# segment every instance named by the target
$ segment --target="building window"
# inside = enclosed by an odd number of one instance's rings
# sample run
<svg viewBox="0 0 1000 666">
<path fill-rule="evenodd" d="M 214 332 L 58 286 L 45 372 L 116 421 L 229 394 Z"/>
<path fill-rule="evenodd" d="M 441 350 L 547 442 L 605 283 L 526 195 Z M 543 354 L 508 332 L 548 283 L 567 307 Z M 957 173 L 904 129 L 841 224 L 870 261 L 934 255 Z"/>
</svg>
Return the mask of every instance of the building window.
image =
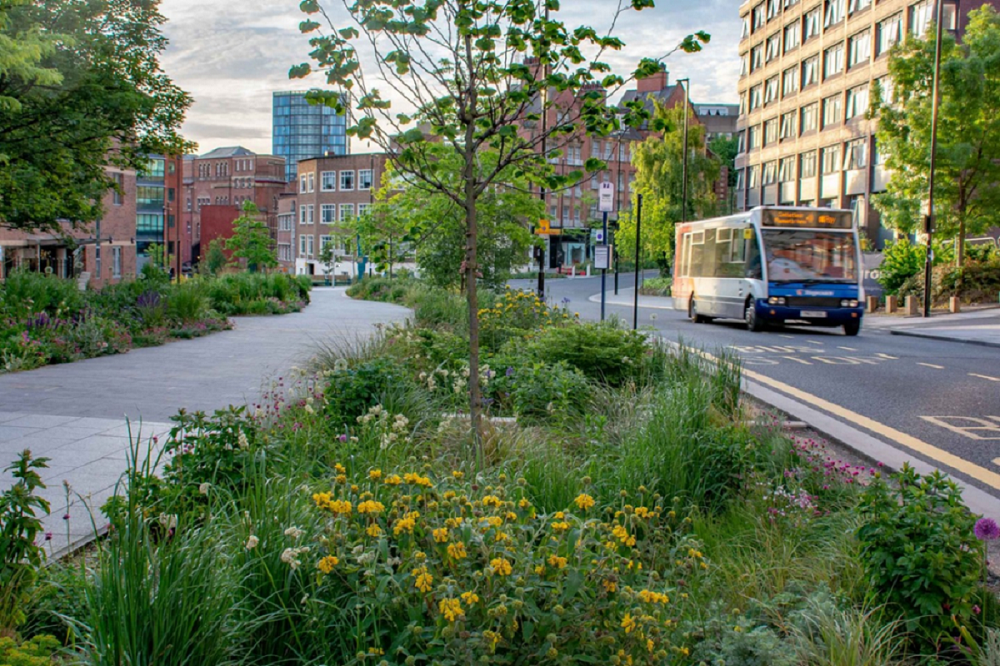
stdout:
<svg viewBox="0 0 1000 666">
<path fill-rule="evenodd" d="M 843 72 L 844 64 L 844 45 L 841 43 L 824 51 L 824 80 Z"/>
<path fill-rule="evenodd" d="M 325 171 L 321 173 L 321 191 L 328 192 L 336 190 L 336 171 Z"/>
<path fill-rule="evenodd" d="M 748 149 L 753 150 L 761 148 L 761 126 L 758 125 L 748 128 Z"/>
<path fill-rule="evenodd" d="M 823 107 L 823 130 L 840 123 L 842 119 L 842 98 L 841 93 L 827 98 L 822 101 Z"/>
<path fill-rule="evenodd" d="M 321 204 L 321 223 L 327 225 L 334 224 L 336 221 L 336 204 Z"/>
<path fill-rule="evenodd" d="M 750 53 L 751 67 L 751 72 L 755 72 L 764 66 L 763 52 L 763 45 L 757 45 L 751 49 Z"/>
<path fill-rule="evenodd" d="M 935 0 L 925 0 L 909 7 L 909 15 L 910 33 L 917 37 L 922 37 L 928 28 L 934 17 L 935 4 Z"/>
<path fill-rule="evenodd" d="M 785 98 L 798 92 L 799 76 L 798 67 L 792 67 L 784 71 L 782 78 L 782 93 Z"/>
<path fill-rule="evenodd" d="M 307 244 L 307 254 L 310 258 L 314 255 L 314 246 L 315 236 L 311 235 L 306 236 Z"/>
<path fill-rule="evenodd" d="M 122 249 L 120 246 L 112 247 L 113 270 L 112 273 L 112 277 L 117 279 L 122 277 Z"/>
<path fill-rule="evenodd" d="M 876 166 L 884 166 L 886 162 L 886 155 L 880 148 L 877 139 L 873 137 L 872 146 L 872 164 Z"/>
<path fill-rule="evenodd" d="M 799 160 L 799 175 L 800 179 L 811 178 L 816 176 L 816 154 L 814 150 L 806 153 L 801 154 Z"/>
<path fill-rule="evenodd" d="M 824 21 L 824 28 L 829 28 L 840 22 L 844 19 L 845 0 L 826 0 L 826 7 Z"/>
<path fill-rule="evenodd" d="M 869 8 L 872 4 L 872 0 L 849 0 L 848 12 L 851 15 Z"/>
<path fill-rule="evenodd" d="M 819 82 L 819 56 L 817 55 L 802 61 L 802 88 L 804 89 Z"/>
<path fill-rule="evenodd" d="M 802 107 L 801 111 L 800 128 L 800 134 L 804 134 L 811 131 L 815 131 L 818 126 L 818 103 L 815 103 Z"/>
<path fill-rule="evenodd" d="M 765 23 L 765 12 L 764 4 L 762 3 L 753 8 L 752 12 L 753 30 L 755 32 L 762 28 Z"/>
<path fill-rule="evenodd" d="M 781 7 L 780 0 L 767 0 L 767 20 L 769 21 L 777 17 L 780 13 Z"/>
<path fill-rule="evenodd" d="M 866 139 L 857 139 L 847 143 L 845 147 L 844 171 L 862 169 L 867 166 L 867 160 Z"/>
<path fill-rule="evenodd" d="M 340 204 L 339 209 L 341 222 L 351 222 L 354 218 L 354 204 Z"/>
<path fill-rule="evenodd" d="M 771 145 L 778 142 L 779 121 L 777 117 L 764 122 L 764 145 Z"/>
<path fill-rule="evenodd" d="M 307 178 L 305 174 L 300 175 L 299 191 L 302 193 L 307 193 Z"/>
<path fill-rule="evenodd" d="M 301 205 L 299 213 L 300 211 L 299 219 L 300 225 L 307 225 L 307 205 Z"/>
<path fill-rule="evenodd" d="M 877 24 L 877 36 L 876 57 L 879 57 L 889 52 L 892 46 L 900 42 L 902 31 L 902 13 L 898 13 L 884 20 Z"/>
<path fill-rule="evenodd" d="M 787 157 L 780 160 L 778 172 L 778 181 L 783 183 L 794 181 L 794 171 L 795 157 Z"/>
<path fill-rule="evenodd" d="M 850 120 L 856 117 L 863 117 L 869 108 L 869 84 L 864 84 L 847 90 L 846 115 L 846 119 Z"/>
<path fill-rule="evenodd" d="M 332 242 L 332 236 L 328 235 L 320 235 L 319 248 L 321 254 L 325 247 Z"/>
<path fill-rule="evenodd" d="M 881 104 L 892 107 L 896 105 L 894 85 L 891 76 L 887 75 L 876 79 L 875 83 L 879 87 Z"/>
<path fill-rule="evenodd" d="M 124 204 L 124 176 L 120 173 L 114 173 L 112 177 L 115 186 L 112 192 L 113 205 L 119 206 Z"/>
<path fill-rule="evenodd" d="M 743 53 L 740 57 L 740 78 L 747 76 L 749 73 L 749 57 L 748 53 Z"/>
<path fill-rule="evenodd" d="M 789 51 L 798 47 L 800 43 L 801 25 L 800 27 L 798 20 L 786 26 L 784 32 L 784 50 L 787 54 Z"/>
<path fill-rule="evenodd" d="M 763 164 L 763 174 L 762 185 L 766 186 L 775 184 L 777 181 L 777 164 L 774 160 Z"/>
<path fill-rule="evenodd" d="M 315 173 L 311 172 L 308 175 L 308 192 L 313 193 L 315 190 Z"/>
<path fill-rule="evenodd" d="M 352 171 L 340 171 L 340 191 L 350 191 L 354 190 L 354 180 L 355 172 L 351 170 Z"/>
<path fill-rule="evenodd" d="M 782 140 L 795 138 L 796 134 L 795 128 L 796 112 L 792 111 L 782 115 L 780 121 L 780 131 L 779 138 Z"/>
<path fill-rule="evenodd" d="M 750 24 L 748 15 L 744 15 L 742 18 L 742 22 L 741 41 L 746 38 L 750 36 Z"/>
<path fill-rule="evenodd" d="M 742 154 L 746 151 L 746 147 L 745 140 L 746 136 L 744 131 L 739 131 L 737 134 L 737 154 Z"/>
<path fill-rule="evenodd" d="M 367 214 L 371 207 L 371 204 L 364 203 L 366 204 L 358 204 L 358 217 L 363 217 Z"/>
<path fill-rule="evenodd" d="M 369 169 L 358 170 L 358 190 L 370 190 L 373 185 L 373 171 Z"/>
<path fill-rule="evenodd" d="M 822 174 L 826 175 L 839 172 L 841 167 L 840 152 L 840 144 L 821 149 L 821 166 Z"/>
<path fill-rule="evenodd" d="M 766 52 L 765 61 L 770 62 L 781 55 L 781 33 L 776 33 L 767 39 L 766 46 Z"/>
<path fill-rule="evenodd" d="M 778 92 L 779 90 L 778 77 L 776 76 L 769 79 L 765 82 L 764 99 L 764 105 L 769 104 L 778 100 Z"/>
<path fill-rule="evenodd" d="M 753 111 L 761 106 L 762 90 L 762 85 L 758 85 L 751 88 L 749 92 L 749 111 Z"/>
<path fill-rule="evenodd" d="M 803 25 L 802 42 L 804 43 L 819 35 L 821 30 L 821 12 L 819 7 L 818 7 L 804 14 L 803 19 Z"/>
<path fill-rule="evenodd" d="M 849 38 L 849 48 L 848 67 L 851 68 L 860 65 L 868 64 L 871 54 L 871 35 L 870 30 L 866 30 Z"/>
</svg>

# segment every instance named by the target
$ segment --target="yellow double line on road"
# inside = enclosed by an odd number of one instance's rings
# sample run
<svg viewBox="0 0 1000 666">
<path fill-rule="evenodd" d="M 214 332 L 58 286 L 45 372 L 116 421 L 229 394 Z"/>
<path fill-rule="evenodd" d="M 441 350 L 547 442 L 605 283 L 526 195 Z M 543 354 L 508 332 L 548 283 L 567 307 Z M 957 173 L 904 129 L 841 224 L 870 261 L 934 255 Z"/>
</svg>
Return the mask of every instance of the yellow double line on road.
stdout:
<svg viewBox="0 0 1000 666">
<path fill-rule="evenodd" d="M 775 389 L 815 407 L 897 443 L 930 459 L 959 471 L 995 489 L 1000 490 L 1000 474 L 994 472 L 903 432 L 784 383 L 761 374 L 744 368 L 741 373 L 747 378 Z M 693 350 L 707 359 L 718 361 L 715 356 L 699 350 Z"/>
</svg>

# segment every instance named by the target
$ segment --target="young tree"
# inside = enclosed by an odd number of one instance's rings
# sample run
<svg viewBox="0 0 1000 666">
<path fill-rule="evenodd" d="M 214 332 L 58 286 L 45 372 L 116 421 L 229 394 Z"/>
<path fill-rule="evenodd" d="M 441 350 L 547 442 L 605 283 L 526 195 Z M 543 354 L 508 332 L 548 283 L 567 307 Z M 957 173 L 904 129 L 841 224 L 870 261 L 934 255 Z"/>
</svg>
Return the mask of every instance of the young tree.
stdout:
<svg viewBox="0 0 1000 666">
<path fill-rule="evenodd" d="M 222 241 L 217 238 L 209 241 L 207 252 L 204 259 L 207 272 L 211 275 L 215 275 L 224 268 L 227 262 L 226 256 L 222 246 Z"/>
<path fill-rule="evenodd" d="M 655 125 L 663 129 L 662 136 L 653 136 L 633 146 L 632 161 L 636 168 L 635 194 L 643 193 L 642 250 L 644 256 L 654 258 L 663 272 L 667 270 L 673 256 L 675 222 L 681 219 L 683 196 L 683 131 L 684 109 L 678 107 L 667 109 L 655 102 Z M 720 175 L 721 161 L 705 149 L 704 126 L 690 123 L 688 128 L 687 205 L 686 219 L 690 220 L 711 217 L 718 212 L 719 204 L 713 188 Z M 623 256 L 632 257 L 635 250 L 635 227 L 633 213 L 625 214 L 620 222 L 619 249 Z M 634 201 L 633 212 L 637 205 Z"/>
<path fill-rule="evenodd" d="M 943 237 L 958 237 L 957 263 L 962 266 L 967 234 L 979 235 L 1000 224 L 1000 96 L 1000 16 L 992 7 L 986 6 L 969 13 L 969 23 L 960 46 L 947 32 L 942 46 L 935 186 L 936 233 Z M 893 50 L 889 63 L 892 91 L 876 90 L 872 107 L 880 117 L 876 139 L 892 176 L 886 192 L 873 198 L 886 224 L 906 234 L 919 230 L 928 193 L 933 78 L 935 51 L 935 29 L 933 25 L 922 39 L 911 38 Z"/>
<path fill-rule="evenodd" d="M 234 260 L 241 259 L 245 261 L 248 271 L 252 273 L 277 266 L 278 262 L 270 232 L 265 222 L 260 219 L 260 214 L 256 205 L 250 201 L 245 201 L 242 206 L 242 214 L 233 222 L 233 236 L 225 240 L 225 249 L 231 252 Z"/>
<path fill-rule="evenodd" d="M 735 159 L 739 152 L 738 138 L 734 136 L 730 137 L 719 135 L 709 140 L 709 151 L 718 158 L 722 166 L 727 167 L 727 183 L 729 191 L 729 200 L 724 203 L 722 214 L 731 214 L 735 209 L 735 198 L 738 175 L 735 165 Z"/>
<path fill-rule="evenodd" d="M 623 41 L 585 26 L 570 31 L 551 14 L 558 14 L 559 0 L 342 0 L 354 25 L 338 29 L 317 0 L 303 0 L 300 7 L 311 17 L 301 23 L 302 32 L 313 34 L 311 56 L 335 90 L 314 92 L 312 98 L 341 109 L 341 88 L 356 96 L 357 122 L 349 134 L 374 141 L 388 152 L 397 170 L 441 193 L 462 210 L 465 251 L 461 267 L 468 285 L 475 285 L 479 271 L 479 200 L 511 168 L 555 190 L 583 174 L 555 175 L 539 148 L 545 144 L 554 149 L 557 138 L 582 129 L 604 135 L 620 126 L 616 111 L 605 106 L 605 89 L 621 87 L 626 81 L 601 60 L 608 51 L 622 49 Z M 480 433 L 479 335 L 477 289 L 467 289 L 470 323 L 470 415 L 476 434 Z M 407 104 L 406 113 L 392 113 L 392 106 L 364 74 L 356 44 L 363 34 L 365 48 L 373 50 L 377 71 Z M 445 144 L 459 159 L 462 177 L 456 182 L 445 177 L 431 147 Z M 633 76 L 649 76 L 659 71 L 659 59 L 643 59 Z M 642 102 L 629 107 L 625 122 L 633 127 L 641 124 Z M 708 34 L 687 37 L 678 48 L 696 52 Z M 479 160 L 483 149 L 495 150 L 497 161 L 487 167 Z M 305 77 L 313 69 L 307 63 L 291 68 L 291 77 Z M 630 0 L 631 9 L 640 10 L 654 6 L 653 0 Z M 605 168 L 600 160 L 588 160 L 587 170 Z M 323 34 L 316 15 L 326 18 L 330 31 Z M 622 0 L 615 12 L 615 20 L 626 9 Z M 592 60 L 583 54 L 587 49 L 596 54 Z"/>
<path fill-rule="evenodd" d="M 142 169 L 151 153 L 174 154 L 188 151 L 192 146 L 177 135 L 191 99 L 162 72 L 158 59 L 167 42 L 159 30 L 165 20 L 158 10 L 159 1 L 125 2 L 114 0 L 6 0 L 0 3 L 0 193 L 0 227 L 58 229 L 64 220 L 76 224 L 90 222 L 101 216 L 101 199 L 114 184 L 105 170 L 109 164 L 129 169 Z"/>
</svg>

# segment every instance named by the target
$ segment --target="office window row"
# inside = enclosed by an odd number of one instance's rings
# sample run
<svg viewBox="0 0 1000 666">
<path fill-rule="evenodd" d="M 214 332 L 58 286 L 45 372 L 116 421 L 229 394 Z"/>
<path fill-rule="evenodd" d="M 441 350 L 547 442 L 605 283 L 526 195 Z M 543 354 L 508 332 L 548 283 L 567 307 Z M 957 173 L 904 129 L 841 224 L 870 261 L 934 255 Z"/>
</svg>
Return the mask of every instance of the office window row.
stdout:
<svg viewBox="0 0 1000 666">
<path fill-rule="evenodd" d="M 766 0 L 752 8 L 750 12 L 742 17 L 742 25 L 741 40 L 759 32 L 764 29 L 766 25 L 780 19 L 783 9 L 788 9 L 798 4 L 800 0 Z M 826 0 L 819 7 L 807 13 L 819 16 L 822 10 L 824 28 L 828 28 L 837 25 L 847 16 L 853 15 L 871 7 L 873 0 Z"/>
<path fill-rule="evenodd" d="M 372 190 L 373 184 L 373 170 L 369 169 L 363 169 L 360 170 L 325 171 L 321 173 L 321 191 L 327 192 L 336 191 L 353 191 L 356 189 L 360 191 Z"/>
<path fill-rule="evenodd" d="M 810 57 L 799 66 L 787 69 L 779 76 L 770 77 L 761 84 L 751 87 L 741 99 L 740 111 L 742 115 L 773 104 L 782 99 L 787 100 L 815 83 L 817 78 L 818 60 Z M 863 115 L 869 103 L 869 83 L 850 88 L 846 92 L 847 120 Z M 878 79 L 883 88 L 883 100 L 892 101 L 891 93 L 892 87 L 886 76 Z M 840 122 L 831 118 L 826 124 Z M 843 94 L 838 92 L 837 97 Z M 831 105 L 836 103 L 830 100 Z"/>
<path fill-rule="evenodd" d="M 752 165 L 737 173 L 737 189 L 752 189 L 758 187 L 810 179 L 818 176 L 825 176 L 865 169 L 871 166 L 884 166 L 884 157 L 878 153 L 876 142 L 872 139 L 872 153 L 869 157 L 869 138 L 860 138 L 843 143 L 839 143 L 756 165 Z"/>
</svg>

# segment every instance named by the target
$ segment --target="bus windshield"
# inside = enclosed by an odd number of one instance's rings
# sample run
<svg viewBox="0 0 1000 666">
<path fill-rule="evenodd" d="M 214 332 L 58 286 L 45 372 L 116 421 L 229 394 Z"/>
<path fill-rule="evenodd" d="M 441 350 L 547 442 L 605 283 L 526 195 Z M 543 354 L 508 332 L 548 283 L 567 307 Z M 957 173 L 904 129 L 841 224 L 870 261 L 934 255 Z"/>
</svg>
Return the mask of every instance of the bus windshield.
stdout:
<svg viewBox="0 0 1000 666">
<path fill-rule="evenodd" d="M 762 239 L 767 261 L 769 282 L 849 282 L 856 283 L 858 279 L 856 260 L 857 255 L 855 237 L 852 233 L 799 230 L 785 230 L 763 229 Z"/>
</svg>

